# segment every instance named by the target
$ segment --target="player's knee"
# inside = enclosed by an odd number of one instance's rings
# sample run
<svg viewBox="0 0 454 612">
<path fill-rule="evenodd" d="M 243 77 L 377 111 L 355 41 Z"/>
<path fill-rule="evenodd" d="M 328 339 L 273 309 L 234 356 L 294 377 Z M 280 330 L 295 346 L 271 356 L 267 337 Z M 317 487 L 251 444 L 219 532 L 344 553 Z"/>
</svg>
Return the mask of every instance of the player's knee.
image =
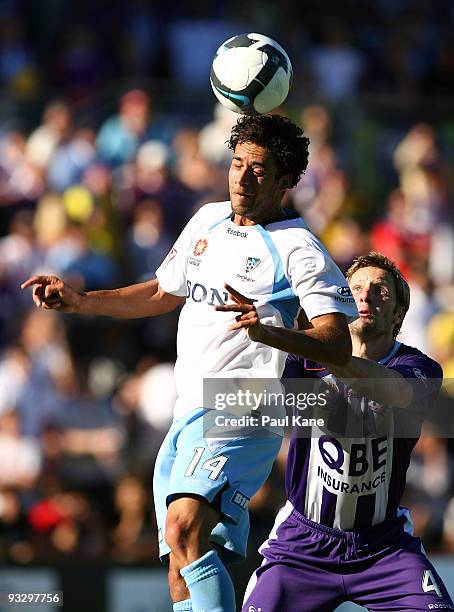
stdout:
<svg viewBox="0 0 454 612">
<path fill-rule="evenodd" d="M 190 497 L 175 499 L 169 504 L 165 529 L 165 540 L 179 563 L 187 564 L 197 559 L 210 550 L 210 535 L 213 528 L 219 520 L 219 513 L 210 506 L 206 501 Z"/>
<path fill-rule="evenodd" d="M 169 516 L 167 519 L 165 529 L 165 539 L 167 544 L 174 553 L 179 549 L 183 549 L 187 547 L 187 545 L 191 538 L 190 527 L 190 523 L 179 517 L 175 517 Z"/>
<path fill-rule="evenodd" d="M 204 535 L 199 526 L 188 518 L 178 515 L 170 515 L 167 519 L 165 530 L 165 539 L 172 552 L 179 561 L 190 562 L 200 556 L 199 551 L 203 548 L 202 543 Z"/>
</svg>

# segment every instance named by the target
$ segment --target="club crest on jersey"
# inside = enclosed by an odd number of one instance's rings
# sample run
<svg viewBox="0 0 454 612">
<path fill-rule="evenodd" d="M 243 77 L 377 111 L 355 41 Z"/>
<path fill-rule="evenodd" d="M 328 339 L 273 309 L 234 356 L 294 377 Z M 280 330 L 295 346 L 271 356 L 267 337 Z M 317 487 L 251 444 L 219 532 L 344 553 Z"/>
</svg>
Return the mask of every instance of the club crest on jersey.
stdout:
<svg viewBox="0 0 454 612">
<path fill-rule="evenodd" d="M 196 256 L 200 256 L 204 254 L 208 246 L 208 241 L 204 238 L 200 238 L 202 239 L 198 239 L 194 247 L 193 254 Z"/>
<path fill-rule="evenodd" d="M 247 257 L 245 264 L 245 268 L 244 269 L 246 274 L 250 273 L 251 272 L 258 267 L 258 266 L 261 262 L 261 258 L 251 257 Z"/>
</svg>

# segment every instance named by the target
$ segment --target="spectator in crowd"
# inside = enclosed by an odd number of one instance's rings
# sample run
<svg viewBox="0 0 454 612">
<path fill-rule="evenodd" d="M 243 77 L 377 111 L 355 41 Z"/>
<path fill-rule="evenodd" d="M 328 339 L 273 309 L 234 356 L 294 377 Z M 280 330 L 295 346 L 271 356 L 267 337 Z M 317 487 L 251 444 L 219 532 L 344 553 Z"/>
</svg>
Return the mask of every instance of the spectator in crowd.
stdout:
<svg viewBox="0 0 454 612">
<path fill-rule="evenodd" d="M 6 487 L 12 487 L 18 490 L 30 490 L 35 484 L 40 471 L 41 453 L 39 446 L 36 440 L 32 438 L 21 435 L 21 422 L 19 414 L 14 408 L 6 408 L 0 414 L 0 464 L 2 467 L 0 475 L 0 490 Z"/>
<path fill-rule="evenodd" d="M 89 560 L 104 560 L 107 551 L 106 524 L 101 518 L 94 506 L 84 494 L 76 490 L 58 491 L 32 504 L 27 514 L 27 519 L 32 531 L 32 535 L 29 547 L 29 553 L 36 562 L 48 561 L 56 562 L 75 561 L 81 558 Z"/>
<path fill-rule="evenodd" d="M 135 282 L 142 282 L 154 277 L 156 271 L 172 246 L 174 234 L 166 231 L 164 227 L 164 213 L 159 200 L 148 198 L 141 201 L 134 209 L 132 224 L 128 231 L 127 244 L 127 258 L 131 265 L 131 280 Z"/>
<path fill-rule="evenodd" d="M 212 164 L 202 152 L 198 131 L 191 128 L 182 128 L 177 131 L 172 143 L 172 147 L 175 154 L 175 158 L 173 166 L 176 178 L 193 194 L 192 205 L 197 208 L 200 204 L 210 201 L 224 200 L 228 197 L 228 193 L 224 170 Z"/>
<path fill-rule="evenodd" d="M 132 476 L 125 476 L 117 484 L 115 492 L 115 508 L 117 512 L 117 521 L 112 533 L 112 557 L 118 562 L 127 564 L 147 561 L 158 562 L 159 558 L 158 548 L 153 537 L 153 528 L 156 529 L 156 523 L 153 510 L 150 505 L 149 495 L 143 483 L 138 479 Z"/>
<path fill-rule="evenodd" d="M 350 43 L 349 39 L 350 35 L 347 23 L 329 19 L 322 24 L 322 39 L 309 56 L 310 67 L 317 99 L 321 99 L 324 103 L 335 104 L 350 101 L 355 98 L 358 88 L 360 77 L 365 68 L 365 59 L 361 52 Z"/>
<path fill-rule="evenodd" d="M 178 175 L 171 171 L 169 160 L 170 152 L 167 146 L 156 140 L 145 142 L 138 150 L 133 170 L 133 179 L 134 201 L 139 202 L 145 198 L 153 198 L 160 202 L 163 214 L 163 229 L 174 236 L 178 234 L 190 218 L 196 197 L 195 190 L 190 186 L 185 185 Z"/>
<path fill-rule="evenodd" d="M 21 99 L 26 99 L 36 93 L 39 83 L 39 73 L 36 58 L 36 51 L 30 43 L 26 35 L 26 25 L 22 19 L 11 12 L 8 16 L 3 15 L 0 24 L 0 82 L 2 90 Z"/>
<path fill-rule="evenodd" d="M 42 194 L 46 186 L 40 171 L 31 165 L 27 159 L 26 152 L 26 137 L 20 130 L 9 130 L 4 134 L 0 134 L 0 200 L 2 207 L 0 219 L 3 225 L 8 224 L 12 207 L 31 203 Z"/>
<path fill-rule="evenodd" d="M 100 128 L 96 143 L 97 150 L 101 158 L 112 166 L 116 166 L 133 160 L 138 148 L 147 138 L 150 123 L 151 101 L 150 96 L 144 91 L 138 89 L 129 91 L 123 95 L 120 101 L 118 114 L 107 119 Z"/>
<path fill-rule="evenodd" d="M 96 142 L 97 150 L 102 160 L 114 167 L 132 161 L 140 145 L 148 140 L 155 139 L 168 143 L 171 137 L 172 127 L 167 120 L 155 115 L 152 109 L 152 101 L 150 96 L 146 91 L 139 89 L 133 89 L 124 93 L 120 100 L 118 114 L 108 118 L 101 127 Z"/>
<path fill-rule="evenodd" d="M 43 112 L 41 125 L 32 131 L 26 142 L 25 154 L 27 161 L 44 175 L 58 146 L 67 141 L 71 133 L 72 125 L 72 116 L 69 104 L 63 100 L 54 100 L 46 105 Z"/>
<path fill-rule="evenodd" d="M 444 514 L 447 510 L 447 505 L 451 488 L 454 481 L 454 462 L 448 451 L 447 440 L 441 437 L 441 433 L 426 425 L 422 436 L 414 450 L 414 455 L 407 477 L 407 486 L 405 495 L 404 504 L 409 503 L 414 509 L 413 516 L 416 532 L 422 536 L 425 546 L 434 547 L 440 546 L 443 529 Z"/>
<path fill-rule="evenodd" d="M 78 183 L 81 179 L 85 170 L 91 166 L 95 161 L 96 153 L 94 144 L 95 136 L 93 130 L 86 128 L 80 128 L 75 130 L 70 139 L 66 142 L 61 144 L 55 151 L 48 164 L 47 181 L 49 188 L 57 192 L 62 192 L 69 187 Z"/>
</svg>

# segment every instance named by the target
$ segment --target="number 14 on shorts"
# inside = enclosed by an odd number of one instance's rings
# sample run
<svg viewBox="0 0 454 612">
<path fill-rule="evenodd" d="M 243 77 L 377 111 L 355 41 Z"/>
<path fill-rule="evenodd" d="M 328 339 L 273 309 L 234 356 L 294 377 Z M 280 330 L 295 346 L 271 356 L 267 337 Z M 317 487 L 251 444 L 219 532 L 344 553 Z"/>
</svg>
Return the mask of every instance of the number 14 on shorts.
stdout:
<svg viewBox="0 0 454 612">
<path fill-rule="evenodd" d="M 228 459 L 229 458 L 222 455 L 217 455 L 219 456 L 211 457 L 202 463 L 200 469 L 206 470 L 210 472 L 208 478 L 214 481 L 218 478 L 222 470 Z M 191 477 L 194 473 L 198 465 L 202 459 L 202 455 L 206 449 L 203 447 L 196 447 L 194 450 L 194 454 L 184 474 L 185 477 Z"/>
</svg>

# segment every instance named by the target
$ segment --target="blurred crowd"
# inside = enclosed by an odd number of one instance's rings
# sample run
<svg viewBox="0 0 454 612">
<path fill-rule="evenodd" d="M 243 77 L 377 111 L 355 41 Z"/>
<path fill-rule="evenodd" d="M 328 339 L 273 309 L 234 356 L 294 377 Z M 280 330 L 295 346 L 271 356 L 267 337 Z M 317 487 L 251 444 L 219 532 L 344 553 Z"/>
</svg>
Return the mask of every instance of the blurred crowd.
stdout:
<svg viewBox="0 0 454 612">
<path fill-rule="evenodd" d="M 396 108 L 409 96 L 451 94 L 454 75 L 453 2 L 386 1 L 370 4 L 347 2 L 342 15 L 316 23 L 317 7 L 312 6 L 305 19 L 295 18 L 296 4 L 248 3 L 247 8 L 235 2 L 150 3 L 139 0 L 112 3 L 107 18 L 105 4 L 9 1 L 0 4 L 0 305 L 0 560 L 18 564 L 106 559 L 124 564 L 158 562 L 151 482 L 156 452 L 171 420 L 175 392 L 172 370 L 178 313 L 134 322 L 84 318 L 33 309 L 29 291 L 21 292 L 18 285 L 34 273 L 56 273 L 80 290 L 110 288 L 151 278 L 192 213 L 207 202 L 228 199 L 227 176 L 230 154 L 225 143 L 236 116 L 215 103 L 206 83 L 211 54 L 227 35 L 252 29 L 273 33 L 283 43 L 296 65 L 293 97 L 281 111 L 303 126 L 311 141 L 309 167 L 300 184 L 287 195 L 286 205 L 299 211 L 345 271 L 354 257 L 375 248 L 399 264 L 411 286 L 411 306 L 399 338 L 442 362 L 446 380 L 438 410 L 452 410 L 454 367 L 454 258 L 453 183 L 454 131 L 450 116 L 430 113 L 420 122 L 404 111 L 387 116 L 368 111 L 361 95 L 395 95 Z M 432 424 L 414 452 L 405 500 L 413 511 L 416 527 L 429 549 L 454 553 L 454 432 L 445 421 L 441 432 Z M 285 446 L 268 482 L 252 501 L 252 547 L 265 537 L 282 498 Z M 176 90 L 169 105 L 153 79 L 165 79 L 187 90 L 199 88 L 206 110 L 189 121 L 184 97 Z M 113 94 L 111 83 L 122 84 Z"/>
<path fill-rule="evenodd" d="M 302 6 L 293 0 L 282 0 L 279 4 L 252 0 L 246 4 L 237 0 L 219 2 L 212 0 L 177 0 L 171 3 L 158 0 L 103 1 L 71 0 L 63 3 L 52 0 L 2 0 L 0 7 L 0 79 L 5 99 L 9 94 L 24 104 L 35 96 L 47 96 L 49 91 L 65 91 L 72 101 L 83 101 L 122 79 L 144 78 L 177 80 L 179 88 L 196 90 L 207 85 L 211 58 L 218 45 L 228 37 L 241 32 L 256 31 L 270 34 L 283 43 L 295 68 L 294 95 L 311 89 L 324 102 L 338 102 L 355 96 L 358 92 L 381 96 L 391 91 L 402 102 L 420 94 L 452 94 L 454 79 L 454 47 L 452 32 L 454 10 L 452 0 L 439 0 L 431 4 L 424 0 L 326 1 L 322 4 L 309 0 Z"/>
</svg>

